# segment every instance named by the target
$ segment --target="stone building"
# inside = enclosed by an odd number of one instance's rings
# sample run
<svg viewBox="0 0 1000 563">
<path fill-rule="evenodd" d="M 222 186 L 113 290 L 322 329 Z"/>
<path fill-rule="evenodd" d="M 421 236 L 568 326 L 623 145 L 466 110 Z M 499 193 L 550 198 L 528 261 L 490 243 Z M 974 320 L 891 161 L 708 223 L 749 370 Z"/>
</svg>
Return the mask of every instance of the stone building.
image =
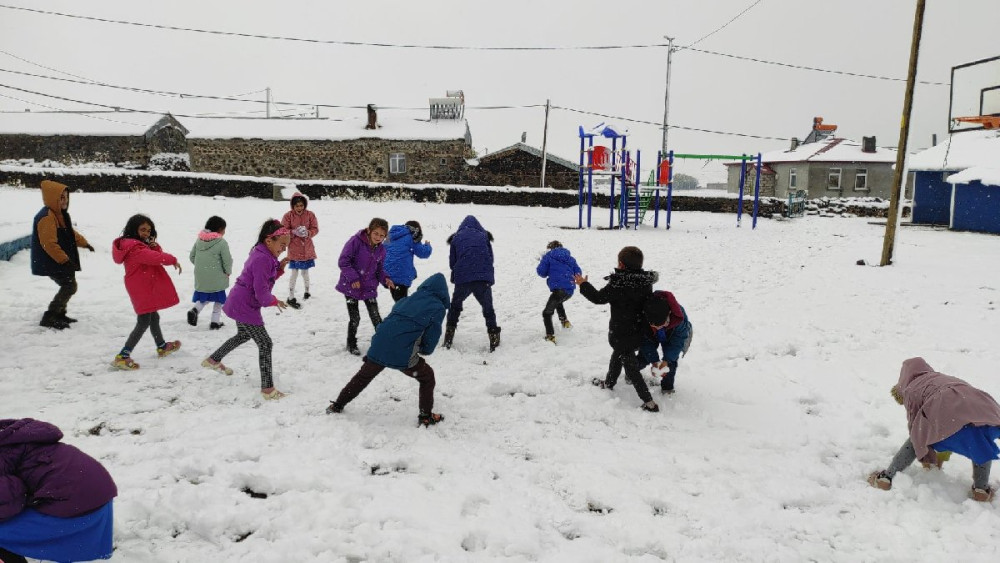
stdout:
<svg viewBox="0 0 1000 563">
<path fill-rule="evenodd" d="M 499 150 L 478 158 L 478 163 L 470 168 L 466 183 L 474 185 L 540 187 L 542 155 L 541 151 L 522 142 Z M 579 175 L 579 165 L 555 156 L 550 153 L 546 155 L 546 186 L 558 189 L 578 189 Z"/>
<path fill-rule="evenodd" d="M 761 194 L 787 199 L 789 192 L 804 191 L 809 199 L 828 197 L 870 197 L 889 198 L 892 190 L 893 170 L 897 150 L 877 147 L 875 137 L 864 137 L 862 144 L 835 136 L 836 126 L 824 124 L 818 116 L 814 121 L 812 130 L 802 143 L 793 137 L 789 150 L 772 151 L 762 154 Z M 726 163 L 728 174 L 727 191 L 738 194 L 741 167 L 739 162 Z M 748 163 L 745 194 L 752 195 L 755 168 Z"/>
<path fill-rule="evenodd" d="M 170 115 L 130 112 L 0 112 L 0 160 L 29 160 L 37 162 L 51 161 L 68 166 L 99 164 L 128 168 L 148 168 L 150 163 L 165 160 L 162 155 L 178 155 L 187 152 L 185 137 L 188 130 Z"/>
<path fill-rule="evenodd" d="M 410 183 L 461 183 L 465 175 L 466 159 L 471 153 L 471 135 L 466 119 L 417 119 L 392 116 L 388 119 L 375 118 L 376 129 L 366 128 L 373 118 L 359 115 L 357 119 L 286 118 L 280 119 L 202 118 L 186 120 L 191 130 L 187 137 L 192 171 L 224 174 L 316 180 L 343 180 Z"/>
</svg>

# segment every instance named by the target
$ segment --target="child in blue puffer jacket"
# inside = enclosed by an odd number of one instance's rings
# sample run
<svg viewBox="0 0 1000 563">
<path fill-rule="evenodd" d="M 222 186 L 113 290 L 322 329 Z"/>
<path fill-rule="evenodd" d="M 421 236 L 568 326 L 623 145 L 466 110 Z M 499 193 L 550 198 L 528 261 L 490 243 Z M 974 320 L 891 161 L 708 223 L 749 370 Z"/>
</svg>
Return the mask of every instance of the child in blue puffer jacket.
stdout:
<svg viewBox="0 0 1000 563">
<path fill-rule="evenodd" d="M 396 303 L 387 318 L 379 324 L 373 337 L 362 367 L 344 387 L 336 400 L 331 402 L 326 410 L 327 414 L 339 413 L 370 384 L 373 379 L 387 367 L 399 370 L 419 382 L 419 424 L 426 426 L 438 423 L 445 418 L 441 415 L 433 412 L 435 379 L 433 370 L 421 356 L 432 354 L 441 337 L 441 326 L 450 302 L 447 283 L 442 273 L 436 273 L 423 282 L 411 296 Z"/>
<path fill-rule="evenodd" d="M 563 303 L 572 297 L 575 289 L 574 276 L 583 273 L 568 249 L 564 248 L 559 241 L 555 240 L 547 244 L 548 251 L 541 259 L 536 271 L 539 276 L 547 278 L 547 284 L 551 292 L 550 296 L 542 312 L 544 326 L 546 331 L 545 340 L 556 343 L 552 319 L 553 313 L 557 312 L 563 328 L 568 328 L 572 326 L 568 319 Z"/>
<path fill-rule="evenodd" d="M 428 259 L 432 252 L 432 248 L 429 241 L 422 242 L 423 235 L 420 222 L 412 220 L 402 225 L 395 225 L 390 228 L 387 240 L 384 244 L 386 249 L 386 255 L 383 268 L 386 274 L 396 286 L 389 291 L 395 303 L 407 295 L 409 289 L 417 275 L 413 262 L 413 256 L 423 259 Z"/>
</svg>

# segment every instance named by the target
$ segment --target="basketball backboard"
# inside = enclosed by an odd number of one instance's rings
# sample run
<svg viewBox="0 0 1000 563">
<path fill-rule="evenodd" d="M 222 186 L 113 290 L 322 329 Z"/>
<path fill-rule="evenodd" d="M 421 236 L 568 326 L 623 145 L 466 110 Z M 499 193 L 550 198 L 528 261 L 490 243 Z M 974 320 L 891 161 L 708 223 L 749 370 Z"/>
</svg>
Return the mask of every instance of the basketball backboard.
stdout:
<svg viewBox="0 0 1000 563">
<path fill-rule="evenodd" d="M 949 133 L 983 128 L 981 124 L 957 121 L 958 117 L 1000 116 L 1000 55 L 952 67 L 949 115 Z"/>
</svg>

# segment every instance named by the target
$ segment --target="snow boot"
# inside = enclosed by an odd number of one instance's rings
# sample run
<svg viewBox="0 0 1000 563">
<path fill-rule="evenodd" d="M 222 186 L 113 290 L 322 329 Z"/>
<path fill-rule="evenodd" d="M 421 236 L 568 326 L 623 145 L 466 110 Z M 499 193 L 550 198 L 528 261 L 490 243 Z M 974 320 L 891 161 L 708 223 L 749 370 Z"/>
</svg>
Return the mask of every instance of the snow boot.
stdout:
<svg viewBox="0 0 1000 563">
<path fill-rule="evenodd" d="M 500 337 L 501 327 L 497 326 L 497 327 L 488 330 L 489 342 L 490 348 L 490 352 L 493 352 L 500 344 Z"/>
<path fill-rule="evenodd" d="M 641 408 L 643 411 L 656 413 L 660 410 L 658 406 L 654 401 L 650 400 L 642 405 Z"/>
<path fill-rule="evenodd" d="M 58 330 L 62 330 L 69 327 L 69 323 L 59 318 L 57 314 L 49 311 L 44 313 L 39 325 L 43 327 L 53 328 Z"/>
<path fill-rule="evenodd" d="M 298 302 L 296 298 L 292 297 L 292 298 L 287 299 L 286 304 L 290 307 L 297 310 L 301 308 L 301 304 Z"/>
<path fill-rule="evenodd" d="M 68 317 L 65 309 L 64 309 L 57 314 L 58 318 L 64 322 L 68 324 L 76 323 L 78 320 L 74 318 Z"/>
<path fill-rule="evenodd" d="M 221 329 L 224 325 L 224 323 L 220 322 L 211 322 L 209 326 L 210 330 L 216 330 Z"/>
<path fill-rule="evenodd" d="M 199 312 L 197 308 L 191 308 L 187 313 L 187 321 L 189 325 L 193 326 L 197 325 L 198 316 Z"/>
<path fill-rule="evenodd" d="M 444 338 L 444 342 L 443 344 L 446 349 L 451 349 L 453 344 L 453 339 L 458 325 L 447 325 Z"/>
<path fill-rule="evenodd" d="M 347 342 L 347 350 L 353 355 L 358 356 L 362 355 L 358 347 L 356 339 L 351 339 L 349 338 Z"/>
<path fill-rule="evenodd" d="M 306 291 L 303 296 L 303 300 L 307 300 L 310 299 L 311 295 L 310 292 Z"/>
</svg>

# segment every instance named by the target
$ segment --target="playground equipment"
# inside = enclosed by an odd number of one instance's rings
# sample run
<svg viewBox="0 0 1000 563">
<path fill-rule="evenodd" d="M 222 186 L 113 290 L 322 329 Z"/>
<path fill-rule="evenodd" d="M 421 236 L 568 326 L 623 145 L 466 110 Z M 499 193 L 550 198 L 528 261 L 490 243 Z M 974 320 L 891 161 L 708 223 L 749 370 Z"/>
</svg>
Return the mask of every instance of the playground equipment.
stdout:
<svg viewBox="0 0 1000 563">
<path fill-rule="evenodd" d="M 593 176 L 608 176 L 610 180 L 609 230 L 615 228 L 615 215 L 617 211 L 619 229 L 630 228 L 636 229 L 644 220 L 651 203 L 654 209 L 654 228 L 659 228 L 660 188 L 666 186 L 666 229 L 670 228 L 672 208 L 673 167 L 675 159 L 728 160 L 741 160 L 741 168 L 739 196 L 737 211 L 737 227 L 741 226 L 746 178 L 747 160 L 756 160 L 754 184 L 753 228 L 756 228 L 759 204 L 759 194 L 761 155 L 751 156 L 680 154 L 669 151 L 667 155 L 657 152 L 657 163 L 644 186 L 640 181 L 641 151 L 636 150 L 634 162 L 630 152 L 626 149 L 627 137 L 602 123 L 589 132 L 579 126 L 580 146 L 578 209 L 578 228 L 584 228 L 584 206 L 586 206 L 586 228 L 592 228 Z M 610 150 L 606 147 L 593 144 L 596 136 L 612 139 L 612 146 Z M 615 196 L 616 181 L 620 181 L 621 195 L 616 203 Z M 621 138 L 621 149 L 617 146 Z"/>
</svg>

